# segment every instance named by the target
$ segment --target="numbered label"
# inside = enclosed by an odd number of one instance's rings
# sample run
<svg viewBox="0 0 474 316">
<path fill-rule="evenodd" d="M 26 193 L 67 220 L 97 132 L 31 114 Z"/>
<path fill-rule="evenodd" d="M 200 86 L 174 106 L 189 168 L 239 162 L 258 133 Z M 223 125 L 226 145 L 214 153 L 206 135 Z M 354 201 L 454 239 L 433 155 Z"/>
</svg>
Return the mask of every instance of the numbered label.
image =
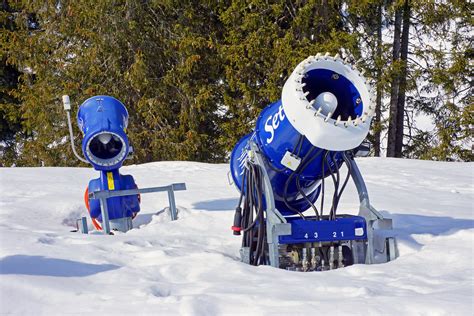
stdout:
<svg viewBox="0 0 474 316">
<path fill-rule="evenodd" d="M 311 232 L 307 232 L 303 235 L 304 239 L 320 239 L 319 234 L 318 232 L 314 232 L 310 233 Z M 332 238 L 344 238 L 345 236 L 345 232 L 343 231 L 334 231 L 330 233 L 332 236 Z M 326 236 L 328 235 L 324 234 L 323 238 L 327 238 Z"/>
<path fill-rule="evenodd" d="M 333 238 L 337 238 L 338 237 L 337 232 L 333 232 L 332 235 Z M 340 237 L 344 237 L 344 231 L 340 231 Z"/>
<path fill-rule="evenodd" d="M 314 238 L 318 238 L 319 237 L 318 232 L 314 232 L 313 237 Z M 309 238 L 309 234 L 307 233 L 305 233 L 304 238 L 307 239 Z"/>
</svg>

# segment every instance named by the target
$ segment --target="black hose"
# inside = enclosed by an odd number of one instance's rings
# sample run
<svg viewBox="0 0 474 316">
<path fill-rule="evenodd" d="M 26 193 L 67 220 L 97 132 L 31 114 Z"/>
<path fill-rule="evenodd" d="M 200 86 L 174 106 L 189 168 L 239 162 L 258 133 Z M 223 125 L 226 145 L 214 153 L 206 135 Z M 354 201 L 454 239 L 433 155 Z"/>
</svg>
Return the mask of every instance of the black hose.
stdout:
<svg viewBox="0 0 474 316">
<path fill-rule="evenodd" d="M 342 153 L 343 158 L 348 170 L 347 173 L 346 177 L 341 188 L 341 189 L 338 194 L 336 202 L 336 210 L 343 192 L 346 186 L 351 175 L 351 165 L 348 157 L 347 157 L 345 152 Z"/>
<path fill-rule="evenodd" d="M 306 219 L 304 215 L 298 210 L 292 207 L 289 203 L 287 199 L 287 193 L 289 184 L 293 178 L 293 177 L 297 176 L 296 183 L 299 192 L 305 199 L 315 211 L 317 217 L 319 218 L 319 213 L 315 205 L 309 199 L 304 193 L 301 189 L 299 177 L 301 174 L 313 160 L 321 154 L 323 150 L 318 148 L 318 152 L 314 154 L 309 160 L 308 157 L 313 151 L 316 147 L 311 147 L 302 160 L 296 171 L 290 175 L 285 183 L 283 195 L 284 202 L 287 207 L 292 211 L 300 215 L 301 219 Z"/>
<path fill-rule="evenodd" d="M 278 173 L 284 172 L 287 169 L 285 168 L 279 169 L 274 166 L 273 165 L 267 158 L 264 154 L 260 155 L 268 166 L 269 168 Z"/>
<path fill-rule="evenodd" d="M 263 199 L 264 195 L 264 181 L 262 167 L 248 162 L 245 168 L 242 177 L 243 185 L 241 190 L 243 192 L 238 209 L 242 203 L 241 230 L 243 234 L 242 243 L 242 247 L 247 247 L 249 250 L 249 263 L 255 265 L 266 264 L 266 253 L 267 249 L 266 240 L 266 233 L 265 212 Z"/>
<path fill-rule="evenodd" d="M 335 178 L 336 180 L 334 183 L 334 190 L 332 203 L 331 214 L 331 219 L 335 220 L 336 216 L 337 204 L 337 200 L 339 188 L 340 180 L 340 174 L 336 159 L 336 153 L 333 153 L 331 157 L 331 161 L 334 166 L 336 170 L 336 174 Z M 333 174 L 334 172 L 331 165 L 330 167 Z"/>
<path fill-rule="evenodd" d="M 306 162 L 304 164 L 297 175 L 296 184 L 299 192 L 308 203 L 312 207 L 315 212 L 316 216 L 319 220 L 321 219 L 320 215 L 316 207 L 313 202 L 312 203 L 301 188 L 300 181 L 300 175 L 313 160 L 321 154 L 323 150 L 319 148 L 319 151 L 312 157 Z"/>
<path fill-rule="evenodd" d="M 294 151 L 298 146 L 298 150 L 296 154 L 298 156 L 299 156 L 301 151 L 304 140 L 304 136 L 302 135 L 300 135 L 299 140 L 293 151 L 293 155 L 295 153 Z"/>
<path fill-rule="evenodd" d="M 283 201 L 286 207 L 292 211 L 297 214 L 303 219 L 305 220 L 306 219 L 304 215 L 297 209 L 292 207 L 289 203 L 287 197 L 287 193 L 289 184 L 294 176 L 295 173 L 292 173 L 288 178 L 286 182 L 285 182 L 283 194 Z"/>
<path fill-rule="evenodd" d="M 302 219 L 306 219 L 304 215 L 298 210 L 292 207 L 289 203 L 287 197 L 288 188 L 289 184 L 295 175 L 299 175 L 298 169 L 299 170 L 304 170 L 306 162 L 307 157 L 311 154 L 315 147 L 311 147 L 305 155 L 302 160 L 296 171 L 291 174 L 286 181 L 284 186 L 283 197 L 283 201 L 286 207 L 295 213 L 299 215 Z"/>
<path fill-rule="evenodd" d="M 301 187 L 300 180 L 299 176 L 298 178 L 297 176 L 296 181 L 297 188 L 299 192 L 307 202 L 313 209 L 318 220 L 320 220 L 319 213 L 316 207 L 313 202 L 312 203 L 304 192 Z"/>
<path fill-rule="evenodd" d="M 324 156 L 321 161 L 322 176 L 321 189 L 321 202 L 320 211 L 321 219 L 323 216 L 324 199 L 325 191 L 325 162 L 329 153 L 327 150 Z"/>
</svg>

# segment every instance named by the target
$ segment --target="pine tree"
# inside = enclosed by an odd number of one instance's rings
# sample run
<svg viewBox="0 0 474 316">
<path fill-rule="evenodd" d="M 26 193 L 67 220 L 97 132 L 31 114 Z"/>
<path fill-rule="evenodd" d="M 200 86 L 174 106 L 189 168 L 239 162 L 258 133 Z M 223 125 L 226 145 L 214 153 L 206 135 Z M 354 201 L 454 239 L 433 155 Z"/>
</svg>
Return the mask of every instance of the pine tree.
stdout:
<svg viewBox="0 0 474 316">
<path fill-rule="evenodd" d="M 343 22 L 342 11 L 342 2 L 336 1 L 276 1 L 271 4 L 260 0 L 235 0 L 222 11 L 220 16 L 225 28 L 224 39 L 220 52 L 225 65 L 224 92 L 224 103 L 226 110 L 222 127 L 224 133 L 219 141 L 227 150 L 231 150 L 240 137 L 251 131 L 262 108 L 275 101 L 280 99 L 282 86 L 297 64 L 306 57 L 322 52 L 338 53 L 358 60 L 360 56 L 356 36 L 349 31 Z"/>
<path fill-rule="evenodd" d="M 20 137 L 21 125 L 21 117 L 20 104 L 17 98 L 11 92 L 17 88 L 20 72 L 14 67 L 7 63 L 4 48 L 0 52 L 0 58 L 1 62 L 0 69 L 0 166 L 9 166 L 15 163 L 18 153 L 18 149 L 16 145 L 17 138 Z M 13 20 L 15 12 L 11 9 L 7 1 L 3 1 L 0 13 L 0 25 L 2 30 L 1 37 L 2 44 L 8 40 L 5 36 L 7 30 L 11 32 L 15 31 Z"/>
<path fill-rule="evenodd" d="M 403 152 L 404 156 L 412 158 L 443 160 L 457 160 L 472 161 L 474 157 L 472 150 L 472 126 L 474 122 L 473 89 L 472 79 L 473 71 L 470 61 L 474 57 L 473 40 L 470 32 L 472 28 L 472 13 L 473 5 L 465 1 L 453 1 L 449 3 L 440 3 L 433 1 L 415 1 L 413 5 L 413 27 L 416 38 L 411 47 L 413 57 L 409 61 L 415 78 L 413 82 L 415 93 L 407 98 L 408 112 L 412 115 L 407 115 L 410 134 L 406 135 L 407 145 Z M 415 123 L 411 118 L 414 114 L 422 113 L 432 118 L 435 129 L 428 131 L 423 131 L 414 127 Z"/>
<path fill-rule="evenodd" d="M 386 126 L 384 100 L 390 97 L 388 155 L 441 160 L 472 160 L 471 137 L 473 120 L 472 83 L 472 39 L 468 31 L 472 26 L 472 4 L 457 0 L 449 3 L 415 0 L 365 0 L 361 1 L 303 0 L 294 1 L 232 0 L 215 2 L 166 0 L 162 1 L 50 1 L 2 1 L 0 48 L 1 69 L 0 94 L 0 165 L 78 165 L 69 147 L 65 119 L 60 100 L 61 95 L 70 94 L 75 112 L 81 102 L 93 95 L 104 94 L 115 96 L 127 106 L 130 116 L 129 137 L 135 149 L 135 163 L 169 159 L 223 162 L 238 139 L 252 130 L 261 109 L 280 98 L 282 86 L 293 69 L 302 59 L 320 52 L 340 53 L 365 70 L 377 88 L 376 114 L 369 139 L 374 143 L 377 156 L 382 151 L 381 140 Z M 421 113 L 431 116 L 435 127 L 432 132 L 417 129 L 415 119 Z M 383 42 L 382 32 L 394 34 L 394 43 Z M 76 137 L 76 146 L 80 145 L 80 137 Z"/>
<path fill-rule="evenodd" d="M 94 95 L 103 94 L 111 95 L 122 101 L 129 110 L 131 123 L 128 133 L 135 150 L 135 162 L 143 162 L 165 159 L 216 161 L 223 159 L 224 152 L 214 143 L 219 133 L 218 118 L 218 106 L 222 103 L 218 92 L 220 64 L 216 57 L 217 11 L 213 6 L 199 3 L 184 3 L 179 1 L 147 2 L 124 1 L 114 2 L 103 0 L 92 2 L 61 1 L 15 3 L 18 13 L 14 21 L 19 32 L 7 32 L 5 41 L 7 62 L 21 69 L 28 69 L 21 74 L 19 87 L 14 91 L 22 106 L 23 128 L 30 137 L 23 142 L 18 164 L 39 165 L 67 165 L 76 164 L 66 139 L 67 131 L 60 101 L 61 94 L 69 94 L 74 102 L 75 110 L 82 101 Z M 35 28 L 31 28 L 32 22 L 28 20 L 33 15 Z M 76 144 L 81 142 L 77 137 Z"/>
<path fill-rule="evenodd" d="M 402 69 L 401 64 L 404 62 L 400 60 L 401 40 L 402 16 L 404 13 L 404 8 L 396 3 L 395 2 L 394 9 L 395 13 L 393 42 L 392 51 L 393 49 L 392 58 L 392 67 L 390 103 L 390 113 L 388 133 L 387 157 L 399 157 L 401 153 L 397 151 L 397 149 L 400 137 L 403 137 L 403 124 L 399 126 L 399 120 L 400 114 L 403 118 L 403 113 L 398 113 L 402 110 L 399 106 L 400 88 L 400 82 L 406 74 Z"/>
<path fill-rule="evenodd" d="M 382 31 L 387 27 L 386 4 L 386 0 L 365 0 L 363 1 L 348 1 L 348 13 L 345 23 L 349 25 L 352 32 L 356 34 L 361 53 L 364 57 L 359 60 L 358 67 L 362 69 L 365 73 L 366 78 L 370 81 L 375 91 L 375 115 L 372 121 L 371 132 L 368 136 L 368 140 L 373 144 L 374 152 L 375 156 L 381 156 L 381 142 L 382 132 L 385 128 L 385 122 L 382 116 L 385 107 L 383 103 L 384 93 L 387 88 L 387 75 L 385 68 L 389 61 L 387 45 L 382 41 Z"/>
</svg>

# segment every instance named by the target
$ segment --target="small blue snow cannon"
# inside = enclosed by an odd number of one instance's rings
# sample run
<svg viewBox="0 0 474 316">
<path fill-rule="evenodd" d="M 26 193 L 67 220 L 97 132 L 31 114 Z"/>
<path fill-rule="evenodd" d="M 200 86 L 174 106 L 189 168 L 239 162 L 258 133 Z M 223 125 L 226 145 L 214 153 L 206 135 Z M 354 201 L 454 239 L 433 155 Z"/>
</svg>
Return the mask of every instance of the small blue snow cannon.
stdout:
<svg viewBox="0 0 474 316">
<path fill-rule="evenodd" d="M 101 229 L 101 208 L 98 200 L 89 200 L 88 193 L 96 191 L 109 190 L 124 190 L 137 188 L 134 179 L 131 175 L 120 175 L 119 170 L 130 151 L 128 139 L 125 131 L 128 124 L 128 113 L 124 105 L 118 100 L 109 96 L 95 96 L 88 99 L 80 106 L 77 117 L 77 122 L 84 136 L 82 144 L 82 149 L 85 157 L 92 166 L 101 173 L 99 178 L 90 181 L 85 194 L 85 202 L 96 229 Z M 140 199 L 139 195 L 112 197 L 107 200 L 107 206 L 111 230 L 128 231 L 132 226 L 132 220 L 140 210 Z"/>
<path fill-rule="evenodd" d="M 85 163 L 91 164 L 95 170 L 100 171 L 100 177 L 90 181 L 84 196 L 85 203 L 95 228 L 107 235 L 115 231 L 126 232 L 133 228 L 132 221 L 140 210 L 141 194 L 161 192 L 168 192 L 169 208 L 165 209 L 173 222 L 178 219 L 178 210 L 175 199 L 175 192 L 187 190 L 185 183 L 173 183 L 169 185 L 144 188 L 138 188 L 132 176 L 120 174 L 119 169 L 132 151 L 126 133 L 129 115 L 124 105 L 118 100 L 110 96 L 100 95 L 89 98 L 80 106 L 77 115 L 77 123 L 83 134 L 82 149 L 85 159 L 75 151 L 74 136 L 71 120 L 71 103 L 68 95 L 63 95 L 62 100 L 66 112 L 72 150 L 77 159 Z M 87 235 L 89 230 L 86 217 L 77 220 L 77 230 Z"/>
<path fill-rule="evenodd" d="M 80 106 L 77 116 L 77 123 L 83 134 L 82 150 L 87 162 L 100 172 L 100 177 L 90 181 L 85 193 L 84 200 L 91 217 L 94 226 L 98 231 L 102 229 L 102 221 L 101 206 L 98 199 L 89 199 L 89 193 L 106 190 L 112 191 L 137 189 L 134 179 L 131 175 L 121 175 L 119 169 L 129 154 L 131 149 L 125 132 L 128 124 L 128 112 L 124 105 L 118 100 L 110 96 L 99 95 L 89 98 Z M 132 228 L 132 220 L 140 210 L 140 195 L 132 195 L 111 197 L 106 200 L 110 226 L 110 230 L 127 231 Z"/>
<path fill-rule="evenodd" d="M 257 119 L 255 130 L 238 141 L 231 154 L 230 169 L 233 180 L 241 194 L 239 205 L 236 210 L 232 229 L 237 236 L 243 233 L 241 255 L 243 261 L 255 265 L 266 264 L 290 270 L 315 271 L 334 269 L 356 263 L 372 263 L 393 260 L 397 254 L 395 239 L 390 233 L 391 220 L 385 218 L 370 205 L 366 188 L 353 156 L 367 135 L 374 112 L 372 96 L 364 78 L 357 70 L 339 57 L 319 54 L 301 62 L 286 81 L 282 91 L 282 98 L 266 107 Z M 358 215 L 337 214 L 339 201 L 351 175 L 359 193 L 360 207 Z M 332 180 L 330 197 L 326 197 L 328 189 L 327 179 Z M 346 165 L 347 174 L 344 178 L 340 168 Z M 324 211 L 325 203 L 329 201 L 331 205 Z"/>
</svg>

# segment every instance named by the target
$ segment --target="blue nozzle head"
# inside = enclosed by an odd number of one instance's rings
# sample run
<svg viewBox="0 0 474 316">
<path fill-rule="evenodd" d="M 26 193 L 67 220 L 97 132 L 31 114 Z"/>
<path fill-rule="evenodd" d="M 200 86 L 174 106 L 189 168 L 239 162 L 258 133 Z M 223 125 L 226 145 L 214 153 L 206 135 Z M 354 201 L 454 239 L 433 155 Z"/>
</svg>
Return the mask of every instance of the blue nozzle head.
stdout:
<svg viewBox="0 0 474 316">
<path fill-rule="evenodd" d="M 109 96 L 95 96 L 88 99 L 80 106 L 77 117 L 78 124 L 84 136 L 82 144 L 82 149 L 86 158 L 93 166 L 97 170 L 112 170 L 120 167 L 127 156 L 129 151 L 129 146 L 128 139 L 125 132 L 128 124 L 128 112 L 124 105 L 118 100 Z"/>
</svg>

